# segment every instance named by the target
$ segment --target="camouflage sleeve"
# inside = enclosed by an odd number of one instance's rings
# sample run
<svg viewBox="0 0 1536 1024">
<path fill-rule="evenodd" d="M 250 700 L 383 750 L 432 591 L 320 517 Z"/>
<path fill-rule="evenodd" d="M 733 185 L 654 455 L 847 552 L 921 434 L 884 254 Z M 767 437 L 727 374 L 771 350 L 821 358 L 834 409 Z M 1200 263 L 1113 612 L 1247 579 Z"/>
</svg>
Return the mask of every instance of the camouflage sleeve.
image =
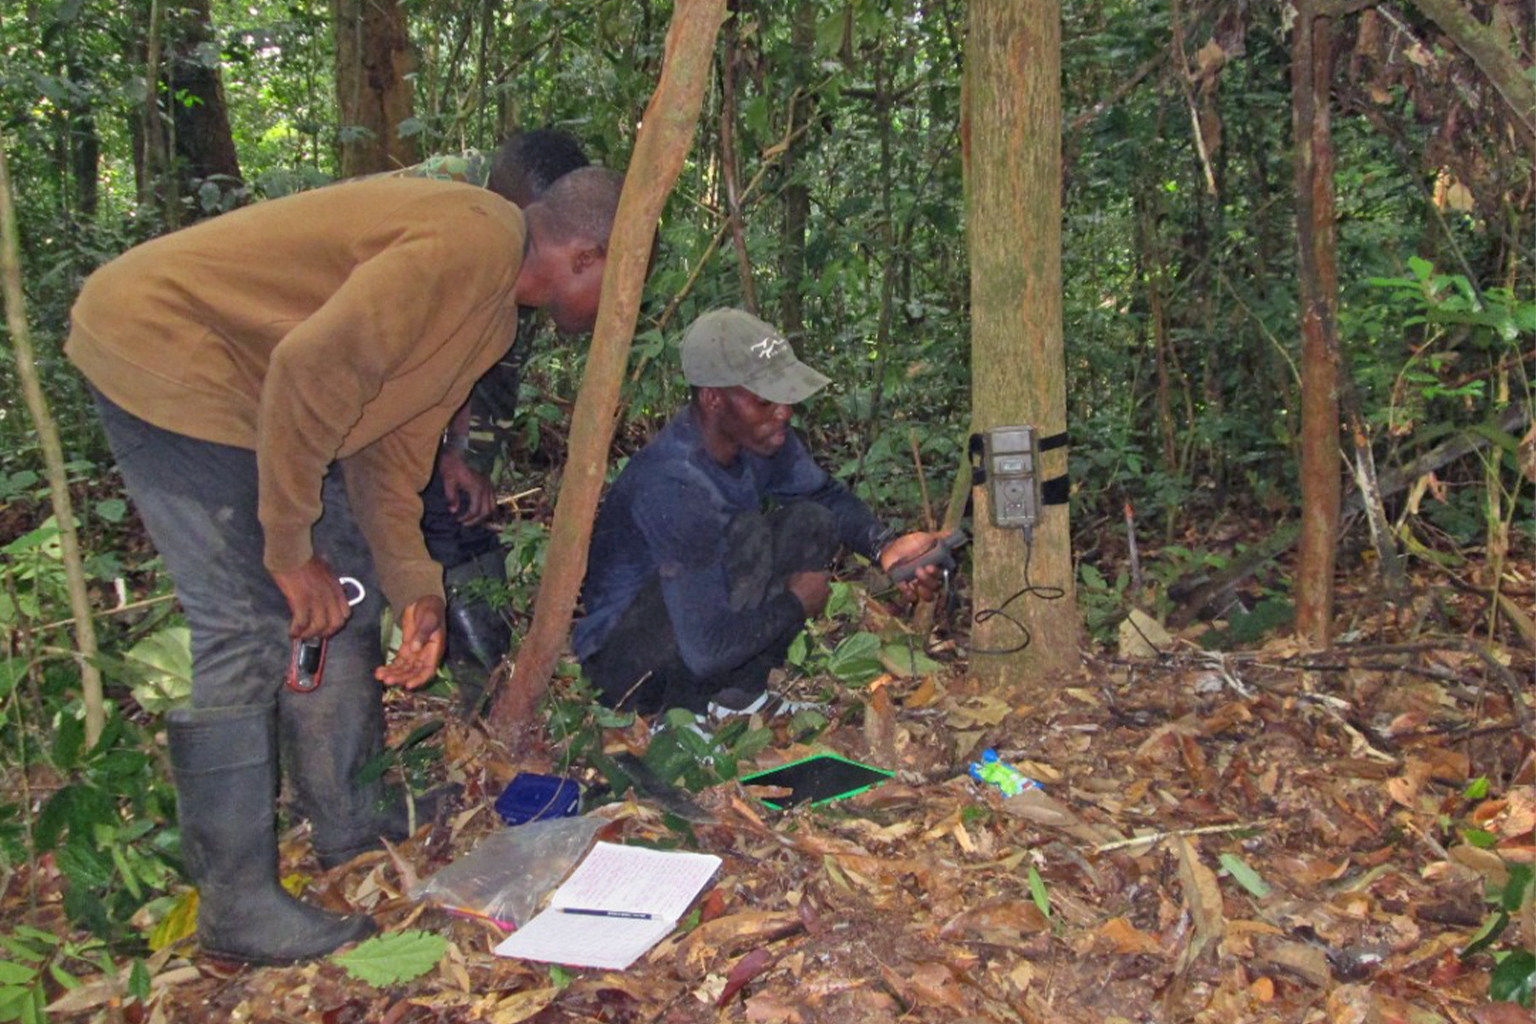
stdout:
<svg viewBox="0 0 1536 1024">
<path fill-rule="evenodd" d="M 459 154 L 433 156 L 417 164 L 391 172 L 391 176 L 425 178 L 455 181 L 486 187 L 489 176 L 492 154 L 470 148 Z"/>
<path fill-rule="evenodd" d="M 522 310 L 520 314 L 516 336 L 504 357 L 476 382 L 470 397 L 469 455 L 472 464 L 483 472 L 489 472 L 499 455 L 507 453 L 516 437 L 516 415 L 522 371 L 531 350 L 534 337 L 539 332 L 540 322 L 535 310 Z"/>
</svg>

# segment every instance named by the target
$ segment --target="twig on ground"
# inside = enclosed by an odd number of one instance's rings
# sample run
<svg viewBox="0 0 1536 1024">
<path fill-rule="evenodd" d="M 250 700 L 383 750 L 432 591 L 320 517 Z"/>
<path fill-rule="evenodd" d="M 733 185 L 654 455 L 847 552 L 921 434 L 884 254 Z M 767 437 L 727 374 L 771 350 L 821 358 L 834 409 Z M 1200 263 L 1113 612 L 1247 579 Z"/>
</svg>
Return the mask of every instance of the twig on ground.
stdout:
<svg viewBox="0 0 1536 1024">
<path fill-rule="evenodd" d="M 1095 854 L 1146 844 L 1152 844 L 1172 838 L 1203 835 L 1228 833 L 1250 829 L 1266 828 L 1272 823 L 1267 820 L 1262 821 L 1198 827 L 1158 832 L 1103 844 L 1093 848 Z"/>
</svg>

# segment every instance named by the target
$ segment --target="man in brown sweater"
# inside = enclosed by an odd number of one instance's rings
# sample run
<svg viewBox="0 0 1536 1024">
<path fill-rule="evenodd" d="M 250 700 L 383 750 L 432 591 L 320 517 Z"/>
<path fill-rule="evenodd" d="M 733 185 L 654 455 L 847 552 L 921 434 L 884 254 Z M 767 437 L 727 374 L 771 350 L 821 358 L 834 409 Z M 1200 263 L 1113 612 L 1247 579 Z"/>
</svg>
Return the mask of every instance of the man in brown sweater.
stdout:
<svg viewBox="0 0 1536 1024">
<path fill-rule="evenodd" d="M 422 542 L 420 500 L 445 426 L 476 380 L 512 343 L 519 306 L 544 309 L 565 333 L 591 330 L 622 178 L 610 170 L 586 168 L 566 176 L 524 211 L 486 188 L 428 179 L 370 178 L 258 204 L 141 245 L 95 272 L 76 301 L 66 352 L 92 384 L 110 444 L 135 504 L 175 583 L 193 637 L 193 706 L 167 716 L 187 868 L 200 889 L 199 938 L 206 952 L 254 962 L 286 962 L 320 955 L 372 931 L 371 918 L 332 914 L 289 897 L 277 883 L 274 805 L 278 753 L 322 864 L 330 866 L 406 832 L 410 809 L 356 774 L 383 746 L 381 683 L 412 688 L 431 680 L 445 647 L 442 573 Z M 284 686 L 301 642 L 327 639 L 320 687 Z M 402 640 L 390 662 L 379 665 L 380 596 L 394 607 Z"/>
</svg>

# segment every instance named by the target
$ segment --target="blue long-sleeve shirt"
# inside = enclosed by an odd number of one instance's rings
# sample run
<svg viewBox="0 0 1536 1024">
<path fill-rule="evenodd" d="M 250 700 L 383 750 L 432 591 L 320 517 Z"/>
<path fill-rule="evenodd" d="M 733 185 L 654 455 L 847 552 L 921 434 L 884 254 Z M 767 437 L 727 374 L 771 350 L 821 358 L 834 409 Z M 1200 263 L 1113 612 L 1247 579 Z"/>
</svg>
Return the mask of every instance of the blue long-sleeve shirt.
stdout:
<svg viewBox="0 0 1536 1024">
<path fill-rule="evenodd" d="M 602 503 L 592 538 L 583 595 L 585 614 L 573 629 L 573 651 L 583 660 L 596 651 L 643 588 L 658 575 L 682 659 L 694 674 L 704 679 L 740 665 L 764 649 L 775 636 L 804 619 L 804 610 L 795 595 L 781 592 L 759 608 L 734 611 L 729 606 L 724 544 L 727 524 L 740 512 L 761 510 L 767 499 L 816 501 L 833 513 L 842 545 L 868 557 L 877 558 L 884 531 L 867 506 L 813 461 L 793 429 L 778 452 L 766 458 L 742 451 L 730 466 L 721 466 L 708 454 L 691 406 L 685 408 L 627 464 Z"/>
</svg>

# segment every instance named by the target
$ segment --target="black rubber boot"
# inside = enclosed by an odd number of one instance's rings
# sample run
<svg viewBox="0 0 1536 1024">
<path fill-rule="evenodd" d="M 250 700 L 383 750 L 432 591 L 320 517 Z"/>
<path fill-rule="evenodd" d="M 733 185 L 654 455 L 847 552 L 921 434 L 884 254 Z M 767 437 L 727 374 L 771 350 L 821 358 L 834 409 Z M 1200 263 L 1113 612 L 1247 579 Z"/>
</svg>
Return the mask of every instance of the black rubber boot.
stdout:
<svg viewBox="0 0 1536 1024">
<path fill-rule="evenodd" d="M 448 640 L 446 661 L 460 690 L 460 708 L 465 718 L 472 718 L 479 712 L 489 676 L 503 661 L 511 644 L 511 630 L 506 616 L 483 597 L 484 579 L 504 588 L 506 581 L 505 554 L 498 548 L 447 569 L 444 576 L 447 598 Z"/>
<path fill-rule="evenodd" d="M 371 673 L 383 661 L 378 628 L 380 604 L 372 592 L 355 610 L 346 627 L 330 639 L 320 687 L 300 694 L 285 687 L 279 690 L 278 707 L 284 770 L 296 810 L 311 821 L 313 849 L 322 866 L 329 868 L 382 846 L 381 839 L 397 842 L 409 837 L 411 824 L 419 827 L 444 813 L 461 787 L 449 787 L 415 798 L 414 823 L 408 813 L 404 791 L 384 785 L 379 759 L 384 749 L 383 687 Z"/>
<path fill-rule="evenodd" d="M 315 958 L 377 931 L 368 915 L 341 915 L 319 909 L 293 898 L 279 885 L 275 817 L 277 768 L 272 735 L 273 717 L 269 707 L 237 707 L 171 711 L 167 717 L 170 755 L 177 790 L 183 860 L 199 891 L 198 938 L 203 951 L 208 955 L 259 964 L 282 964 Z"/>
</svg>

